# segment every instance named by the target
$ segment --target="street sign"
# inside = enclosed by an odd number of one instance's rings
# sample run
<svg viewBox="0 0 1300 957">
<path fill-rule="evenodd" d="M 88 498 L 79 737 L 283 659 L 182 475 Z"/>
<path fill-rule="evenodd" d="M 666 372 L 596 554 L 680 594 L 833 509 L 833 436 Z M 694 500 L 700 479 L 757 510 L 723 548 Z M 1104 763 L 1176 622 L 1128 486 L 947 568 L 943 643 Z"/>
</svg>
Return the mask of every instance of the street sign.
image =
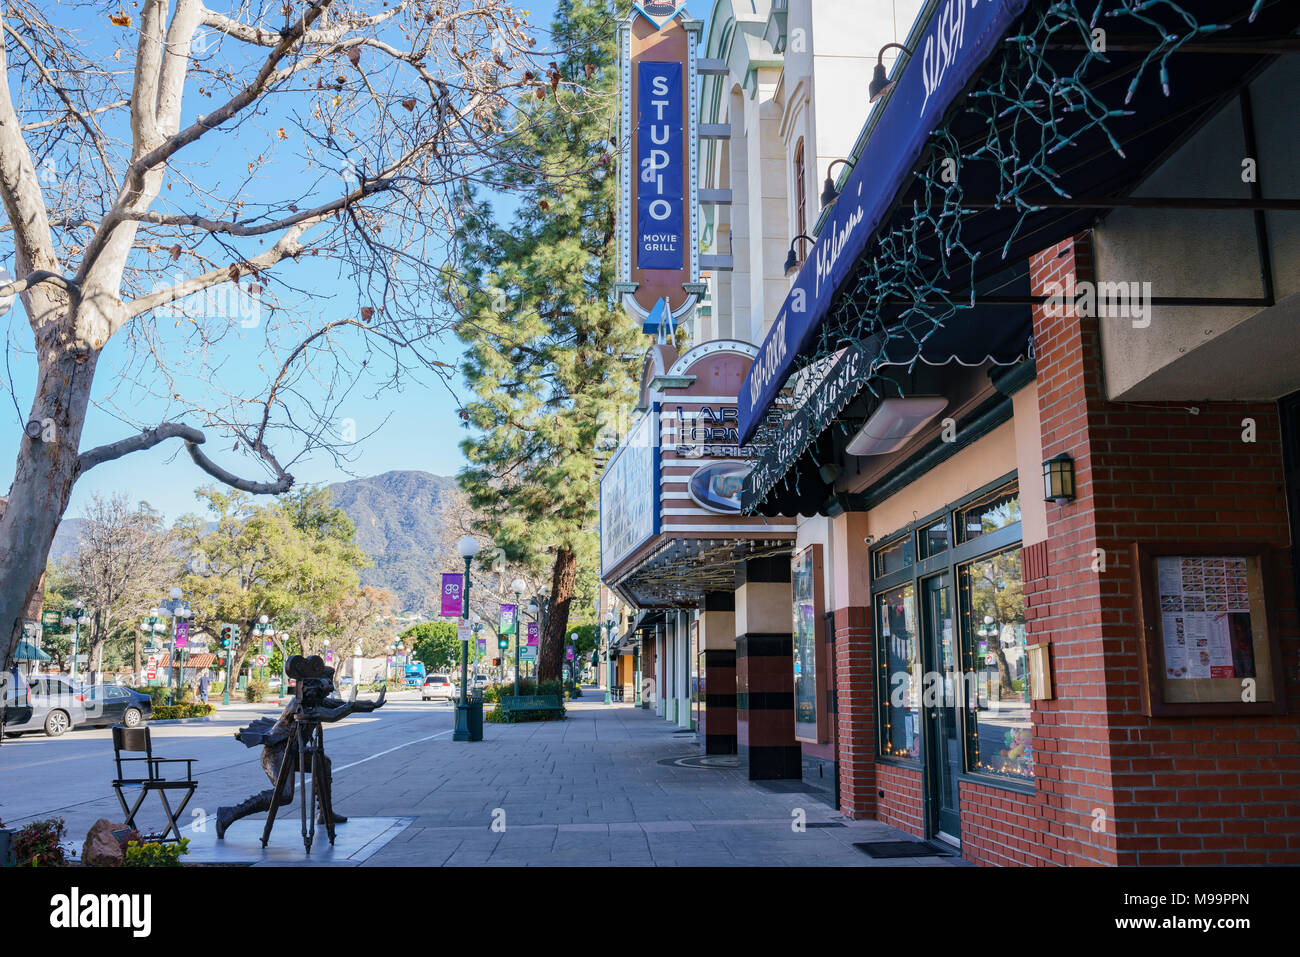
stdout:
<svg viewBox="0 0 1300 957">
<path fill-rule="evenodd" d="M 472 634 L 472 628 L 469 620 L 461 619 L 458 624 L 457 629 L 457 637 L 462 642 L 467 642 L 471 640 Z"/>
<path fill-rule="evenodd" d="M 146 660 L 148 665 L 152 668 L 157 665 L 158 659 L 156 655 L 149 655 Z"/>
<path fill-rule="evenodd" d="M 151 681 L 156 680 L 157 674 L 156 670 L 150 670 L 145 671 L 145 679 Z"/>
<path fill-rule="evenodd" d="M 520 653 L 520 658 L 521 662 L 536 662 L 538 655 L 538 646 L 521 646 Z"/>
<path fill-rule="evenodd" d="M 41 624 L 43 628 L 51 627 L 56 628 L 60 626 L 61 613 L 57 610 L 43 610 L 41 617 Z"/>
<path fill-rule="evenodd" d="M 258 655 L 255 659 L 255 663 L 260 667 L 265 667 L 268 662 L 267 656 L 263 655 Z"/>
</svg>

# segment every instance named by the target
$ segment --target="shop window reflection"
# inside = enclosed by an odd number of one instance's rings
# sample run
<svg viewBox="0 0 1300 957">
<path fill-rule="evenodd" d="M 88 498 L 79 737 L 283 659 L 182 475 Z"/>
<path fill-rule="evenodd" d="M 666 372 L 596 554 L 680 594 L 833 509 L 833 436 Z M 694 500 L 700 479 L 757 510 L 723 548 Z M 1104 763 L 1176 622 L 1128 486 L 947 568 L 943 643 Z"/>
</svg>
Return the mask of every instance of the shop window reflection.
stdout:
<svg viewBox="0 0 1300 957">
<path fill-rule="evenodd" d="M 876 597 L 876 619 L 878 658 L 880 663 L 881 715 L 880 751 L 883 756 L 920 760 L 920 713 L 922 678 L 914 586 L 909 584 L 883 593 Z"/>
<path fill-rule="evenodd" d="M 1033 774 L 1032 729 L 1020 548 L 1016 547 L 962 566 L 960 580 L 963 620 L 963 651 L 967 721 L 967 770 L 1030 780 Z"/>
</svg>

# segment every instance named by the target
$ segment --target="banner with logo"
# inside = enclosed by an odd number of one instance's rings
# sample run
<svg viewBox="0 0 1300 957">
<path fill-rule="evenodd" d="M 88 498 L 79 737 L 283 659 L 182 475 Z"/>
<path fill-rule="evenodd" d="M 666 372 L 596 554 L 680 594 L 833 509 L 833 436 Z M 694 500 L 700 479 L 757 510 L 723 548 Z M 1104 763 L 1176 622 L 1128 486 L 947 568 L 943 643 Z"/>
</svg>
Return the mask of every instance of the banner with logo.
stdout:
<svg viewBox="0 0 1300 957">
<path fill-rule="evenodd" d="M 461 618 L 464 612 L 462 601 L 463 591 L 463 575 L 459 573 L 442 573 L 441 600 L 441 617 L 446 618 Z"/>
<path fill-rule="evenodd" d="M 516 634 L 517 620 L 517 606 L 513 604 L 501 604 L 499 635 L 504 636 L 512 636 Z"/>
<path fill-rule="evenodd" d="M 176 622 L 174 643 L 176 648 L 186 648 L 189 635 L 189 625 L 187 620 L 180 620 Z"/>
<path fill-rule="evenodd" d="M 539 643 L 539 626 L 537 622 L 530 622 L 527 626 L 527 646 L 537 646 Z"/>
</svg>

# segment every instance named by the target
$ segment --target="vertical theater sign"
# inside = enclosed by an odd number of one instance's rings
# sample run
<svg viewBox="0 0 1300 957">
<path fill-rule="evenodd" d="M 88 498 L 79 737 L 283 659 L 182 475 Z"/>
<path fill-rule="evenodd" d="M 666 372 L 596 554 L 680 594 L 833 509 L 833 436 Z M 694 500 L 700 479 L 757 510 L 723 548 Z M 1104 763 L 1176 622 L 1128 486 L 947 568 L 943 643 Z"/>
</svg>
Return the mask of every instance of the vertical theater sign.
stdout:
<svg viewBox="0 0 1300 957">
<path fill-rule="evenodd" d="M 664 322 L 674 327 L 691 314 L 700 295 L 698 233 L 696 55 L 702 23 L 690 19 L 681 0 L 635 3 L 628 19 L 619 24 L 621 105 L 620 217 L 618 222 L 619 268 L 616 288 L 630 317 L 651 334 Z"/>
</svg>

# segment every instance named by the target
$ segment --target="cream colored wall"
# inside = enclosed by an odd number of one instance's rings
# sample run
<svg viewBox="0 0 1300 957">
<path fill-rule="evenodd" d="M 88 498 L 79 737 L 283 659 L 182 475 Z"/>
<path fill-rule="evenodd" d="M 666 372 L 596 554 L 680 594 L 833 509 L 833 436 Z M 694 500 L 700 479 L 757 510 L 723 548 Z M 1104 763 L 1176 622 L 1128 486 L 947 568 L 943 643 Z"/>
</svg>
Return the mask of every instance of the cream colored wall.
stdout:
<svg viewBox="0 0 1300 957">
<path fill-rule="evenodd" d="M 1026 546 L 1047 539 L 1047 524 L 1046 503 L 1042 494 L 1042 447 L 1037 385 L 1035 381 L 1013 395 L 1013 424 L 1015 428 L 1018 473 L 1021 495 L 1022 527 L 1022 541 Z"/>
<path fill-rule="evenodd" d="M 750 582 L 735 591 L 735 635 L 774 633 L 778 634 L 791 632 L 792 626 L 792 592 L 790 583 Z"/>
<path fill-rule="evenodd" d="M 1017 470 L 1018 457 L 1014 422 L 1006 422 L 972 445 L 965 448 L 868 512 L 868 534 L 873 535 L 877 542 L 917 520 L 971 493 L 1010 471 Z"/>
<path fill-rule="evenodd" d="M 701 648 L 705 650 L 733 650 L 735 646 L 736 629 L 734 612 L 726 611 L 710 611 L 698 613 Z"/>
</svg>

